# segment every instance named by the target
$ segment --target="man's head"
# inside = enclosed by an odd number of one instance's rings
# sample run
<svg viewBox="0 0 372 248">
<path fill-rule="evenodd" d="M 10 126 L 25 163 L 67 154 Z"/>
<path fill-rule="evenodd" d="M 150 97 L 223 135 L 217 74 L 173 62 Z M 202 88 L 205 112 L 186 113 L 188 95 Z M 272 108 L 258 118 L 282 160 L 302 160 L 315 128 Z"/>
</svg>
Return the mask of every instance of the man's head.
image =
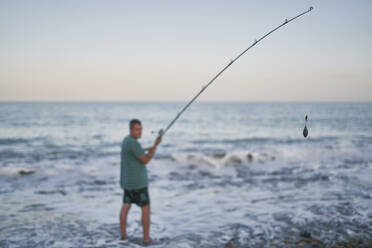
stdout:
<svg viewBox="0 0 372 248">
<path fill-rule="evenodd" d="M 130 128 L 130 136 L 131 136 L 136 139 L 139 139 L 141 137 L 142 131 L 142 127 L 141 122 L 137 119 L 132 119 L 130 122 L 129 126 Z"/>
</svg>

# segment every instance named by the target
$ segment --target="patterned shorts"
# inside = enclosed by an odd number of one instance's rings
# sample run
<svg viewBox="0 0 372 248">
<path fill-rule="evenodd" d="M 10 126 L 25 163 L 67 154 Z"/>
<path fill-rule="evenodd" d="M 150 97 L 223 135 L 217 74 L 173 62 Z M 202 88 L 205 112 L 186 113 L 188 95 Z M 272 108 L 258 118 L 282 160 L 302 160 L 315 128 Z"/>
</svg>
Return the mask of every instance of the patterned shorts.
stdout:
<svg viewBox="0 0 372 248">
<path fill-rule="evenodd" d="M 134 203 L 139 206 L 142 207 L 150 204 L 150 200 L 147 187 L 144 188 L 131 190 L 124 189 L 123 203 L 125 203 L 129 204 Z"/>
</svg>

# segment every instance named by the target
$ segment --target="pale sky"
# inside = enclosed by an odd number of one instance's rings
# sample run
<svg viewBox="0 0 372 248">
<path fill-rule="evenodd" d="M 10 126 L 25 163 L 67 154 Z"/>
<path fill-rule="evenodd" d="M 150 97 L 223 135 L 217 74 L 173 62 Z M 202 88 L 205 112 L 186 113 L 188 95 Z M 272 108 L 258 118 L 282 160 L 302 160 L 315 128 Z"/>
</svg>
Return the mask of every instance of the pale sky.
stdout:
<svg viewBox="0 0 372 248">
<path fill-rule="evenodd" d="M 272 34 L 249 51 L 237 61 L 201 95 L 200 101 L 372 101 L 372 1 L 331 0 L 327 1 L 294 0 L 240 1 L 147 1 L 43 0 L 0 0 L 0 101 L 188 101 L 220 70 L 232 59 L 263 35 L 283 22 L 313 6 L 314 10 Z"/>
</svg>

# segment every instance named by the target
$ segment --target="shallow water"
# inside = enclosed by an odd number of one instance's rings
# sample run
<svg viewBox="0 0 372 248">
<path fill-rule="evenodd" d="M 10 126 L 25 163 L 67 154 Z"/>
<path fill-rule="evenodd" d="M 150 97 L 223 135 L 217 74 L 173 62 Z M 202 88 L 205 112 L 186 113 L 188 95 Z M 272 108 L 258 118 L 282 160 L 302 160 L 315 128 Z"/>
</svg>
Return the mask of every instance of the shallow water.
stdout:
<svg viewBox="0 0 372 248">
<path fill-rule="evenodd" d="M 370 247 L 372 243 L 372 103 L 195 103 L 175 125 L 166 136 L 155 158 L 148 166 L 150 181 L 152 247 Z M 184 104 L 181 103 L 0 103 L 0 247 L 142 247 L 142 230 L 140 222 L 140 208 L 133 206 L 129 215 L 128 228 L 129 240 L 119 241 L 119 216 L 122 194 L 119 184 L 120 141 L 127 133 L 127 122 L 135 116 L 143 121 L 144 130 L 141 142 L 145 147 L 150 145 L 155 137 L 150 131 L 164 128 Z M 309 138 L 303 139 L 302 132 L 306 113 L 308 117 Z"/>
</svg>

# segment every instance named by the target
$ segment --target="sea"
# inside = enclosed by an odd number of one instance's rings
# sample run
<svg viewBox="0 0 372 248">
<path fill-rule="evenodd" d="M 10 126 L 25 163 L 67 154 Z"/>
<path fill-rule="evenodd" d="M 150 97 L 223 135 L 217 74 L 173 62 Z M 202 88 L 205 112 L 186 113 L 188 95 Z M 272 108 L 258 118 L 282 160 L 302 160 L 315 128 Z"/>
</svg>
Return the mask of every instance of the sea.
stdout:
<svg viewBox="0 0 372 248">
<path fill-rule="evenodd" d="M 155 156 L 147 165 L 151 206 L 151 247 L 372 247 L 372 102 L 194 102 L 164 136 Z M 119 185 L 121 141 L 129 134 L 129 121 L 133 118 L 141 119 L 143 129 L 142 137 L 138 140 L 145 148 L 153 144 L 159 130 L 165 128 L 186 104 L 186 102 L 0 102 L 0 247 L 142 247 L 141 209 L 133 204 L 129 213 L 127 231 L 129 239 L 120 241 L 119 215 L 122 204 L 123 192 Z M 303 135 L 306 114 L 308 134 L 307 139 Z"/>
</svg>

